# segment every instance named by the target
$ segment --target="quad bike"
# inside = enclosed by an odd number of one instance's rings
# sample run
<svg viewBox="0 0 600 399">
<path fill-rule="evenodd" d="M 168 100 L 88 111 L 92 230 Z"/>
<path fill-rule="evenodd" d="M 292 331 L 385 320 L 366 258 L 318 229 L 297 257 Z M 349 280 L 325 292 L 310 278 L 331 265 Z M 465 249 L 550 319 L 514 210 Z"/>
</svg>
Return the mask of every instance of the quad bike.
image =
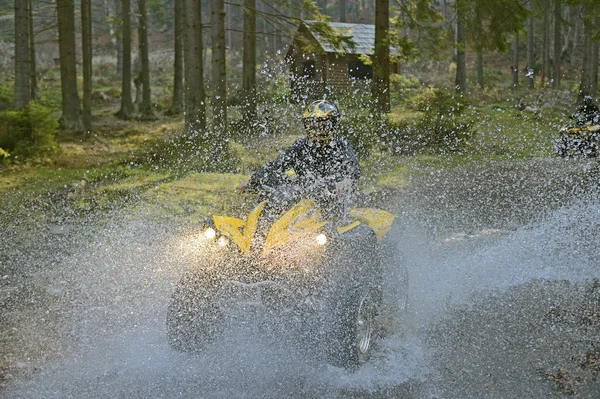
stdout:
<svg viewBox="0 0 600 399">
<path fill-rule="evenodd" d="M 376 318 L 382 302 L 383 260 L 386 243 L 384 238 L 391 228 L 395 217 L 386 211 L 372 208 L 355 208 L 342 211 L 342 217 L 336 217 L 334 212 L 328 215 L 323 201 L 311 199 L 311 193 L 293 186 L 275 189 L 265 188 L 264 199 L 244 220 L 233 217 L 215 215 L 203 225 L 199 233 L 210 255 L 197 260 L 198 264 L 181 278 L 172 295 L 167 314 L 167 336 L 169 344 L 177 350 L 188 352 L 200 351 L 224 331 L 227 311 L 234 307 L 244 310 L 260 307 L 271 314 L 300 326 L 302 333 L 299 340 L 325 357 L 325 361 L 341 367 L 356 367 L 368 361 L 377 332 Z"/>
<path fill-rule="evenodd" d="M 565 158 L 578 157 L 594 157 L 598 155 L 600 140 L 600 124 L 597 118 L 581 118 L 576 121 L 574 126 L 570 125 L 561 129 L 559 138 L 555 144 L 555 149 L 558 155 Z"/>
</svg>

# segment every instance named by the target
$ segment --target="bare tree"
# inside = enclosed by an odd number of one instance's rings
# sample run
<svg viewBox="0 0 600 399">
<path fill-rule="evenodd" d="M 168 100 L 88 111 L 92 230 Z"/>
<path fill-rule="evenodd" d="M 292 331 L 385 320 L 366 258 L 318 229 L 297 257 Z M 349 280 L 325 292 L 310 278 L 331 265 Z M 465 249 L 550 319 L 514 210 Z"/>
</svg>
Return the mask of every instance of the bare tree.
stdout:
<svg viewBox="0 0 600 399">
<path fill-rule="evenodd" d="M 550 73 L 549 56 L 550 52 L 549 50 L 550 28 L 549 5 L 549 0 L 545 0 L 543 5 L 544 9 L 543 24 L 543 35 L 542 58 L 541 85 L 543 88 L 545 85 L 546 78 L 549 78 Z"/>
<path fill-rule="evenodd" d="M 117 54 L 117 76 L 122 80 L 123 66 L 123 16 L 122 12 L 123 8 L 122 4 L 122 0 L 114 0 L 116 17 L 116 22 L 114 28 L 114 35 L 116 40 Z"/>
<path fill-rule="evenodd" d="M 375 21 L 375 39 L 373 67 L 372 95 L 377 112 L 389 112 L 390 108 L 390 86 L 389 75 L 390 71 L 389 60 L 390 55 L 388 33 L 389 35 L 389 0 L 376 0 Z"/>
<path fill-rule="evenodd" d="M 155 118 L 152 108 L 151 94 L 150 75 L 149 50 L 148 45 L 148 17 L 146 5 L 146 0 L 138 0 L 139 14 L 139 30 L 140 34 L 139 41 L 141 61 L 141 67 L 142 95 L 142 100 L 140 108 L 140 112 L 143 119 L 150 120 L 155 119 Z"/>
<path fill-rule="evenodd" d="M 91 132 L 92 128 L 92 113 L 91 109 L 92 105 L 92 25 L 91 4 L 91 0 L 81 0 L 82 39 L 82 54 L 83 76 L 83 118 L 82 118 L 84 130 L 87 133 Z"/>
<path fill-rule="evenodd" d="M 59 125 L 62 130 L 82 132 L 82 127 L 80 115 L 80 102 L 77 87 L 76 54 L 75 45 L 75 25 L 74 4 L 74 0 L 57 0 L 57 11 L 59 42 L 61 79 L 62 102 L 62 114 L 59 120 Z"/>
<path fill-rule="evenodd" d="M 247 123 L 256 117 L 256 113 L 256 0 L 244 0 L 244 22 L 243 45 L 243 93 L 243 105 L 244 111 L 243 116 Z"/>
<path fill-rule="evenodd" d="M 211 82 L 213 88 L 212 107 L 213 128 L 219 132 L 226 132 L 227 128 L 227 98 L 226 75 L 226 59 L 225 36 L 225 13 L 224 0 L 211 0 L 211 25 L 212 59 L 211 65 L 212 77 Z"/>
<path fill-rule="evenodd" d="M 455 88 L 458 93 L 466 93 L 467 82 L 466 59 L 465 47 L 466 45 L 466 22 L 464 16 L 464 8 L 466 5 L 463 0 L 457 0 L 456 5 L 456 67 Z"/>
<path fill-rule="evenodd" d="M 519 36 L 518 32 L 515 32 L 513 42 L 513 57 L 512 80 L 512 84 L 515 89 L 518 87 L 519 73 Z"/>
<path fill-rule="evenodd" d="M 122 9 L 121 13 L 122 17 L 122 78 L 121 104 L 120 109 L 117 114 L 119 118 L 127 120 L 131 118 L 133 112 L 132 91 L 131 83 L 132 77 L 131 52 L 131 7 L 130 0 L 121 0 Z"/>
<path fill-rule="evenodd" d="M 530 15 L 527 24 L 527 67 L 528 89 L 534 89 L 535 85 L 534 74 L 535 66 L 535 62 L 534 49 L 535 43 L 534 30 L 535 20 L 533 15 Z M 531 0 L 529 3 L 530 13 L 534 3 Z"/>
<path fill-rule="evenodd" d="M 184 85 L 183 62 L 183 0 L 174 0 L 174 76 L 172 106 L 171 104 L 170 114 L 179 114 L 183 112 L 184 106 Z"/>
<path fill-rule="evenodd" d="M 183 20 L 184 24 L 184 64 L 185 86 L 185 128 L 186 132 L 191 134 L 200 132 L 205 129 L 206 123 L 205 90 L 204 86 L 202 26 L 201 5 L 201 0 L 183 0 L 184 10 Z"/>
<path fill-rule="evenodd" d="M 562 17 L 561 8 L 561 4 L 560 0 L 554 0 L 554 33 L 553 76 L 552 87 L 557 89 L 560 88 L 561 72 L 561 57 L 562 53 L 561 34 L 561 23 Z"/>
<path fill-rule="evenodd" d="M 15 9 L 15 94 L 14 101 L 16 109 L 22 109 L 31 101 L 30 70 L 30 32 L 29 27 L 30 23 L 29 5 L 29 0 L 16 0 L 14 5 Z"/>
<path fill-rule="evenodd" d="M 37 72 L 36 63 L 35 42 L 35 38 L 33 26 L 34 26 L 33 13 L 33 7 L 32 0 L 27 0 L 28 4 L 29 21 L 28 22 L 29 35 L 30 69 L 30 97 L 32 101 L 37 101 Z"/>
</svg>

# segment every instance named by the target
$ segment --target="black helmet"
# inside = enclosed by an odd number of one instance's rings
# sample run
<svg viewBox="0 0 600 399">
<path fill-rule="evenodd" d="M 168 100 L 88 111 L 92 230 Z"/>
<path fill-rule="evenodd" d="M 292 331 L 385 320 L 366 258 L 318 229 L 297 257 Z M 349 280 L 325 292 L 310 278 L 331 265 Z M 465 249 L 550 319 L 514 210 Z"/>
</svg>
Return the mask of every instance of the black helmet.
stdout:
<svg viewBox="0 0 600 399">
<path fill-rule="evenodd" d="M 306 109 L 303 115 L 304 128 L 307 130 L 308 138 L 312 140 L 326 141 L 330 139 L 335 130 L 340 118 L 340 113 L 337 107 L 333 104 L 325 100 L 319 100 L 310 104 Z"/>
</svg>

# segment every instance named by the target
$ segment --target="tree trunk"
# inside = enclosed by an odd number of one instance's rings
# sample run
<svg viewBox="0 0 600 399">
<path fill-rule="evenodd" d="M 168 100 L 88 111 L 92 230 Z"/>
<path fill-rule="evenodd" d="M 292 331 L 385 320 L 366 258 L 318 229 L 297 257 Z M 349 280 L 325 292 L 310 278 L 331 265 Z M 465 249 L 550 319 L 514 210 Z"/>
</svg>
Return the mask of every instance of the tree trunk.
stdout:
<svg viewBox="0 0 600 399">
<path fill-rule="evenodd" d="M 347 22 L 347 15 L 346 11 L 347 7 L 346 0 L 339 0 L 340 16 L 340 22 L 344 22 L 343 23 Z"/>
<path fill-rule="evenodd" d="M 556 89 L 560 89 L 561 71 L 561 57 L 562 53 L 561 34 L 561 5 L 560 0 L 554 0 L 554 53 L 553 76 L 552 87 Z"/>
<path fill-rule="evenodd" d="M 574 25 L 575 25 L 574 29 L 572 49 L 571 48 L 570 64 L 571 70 L 576 70 L 576 57 L 578 53 L 579 45 L 580 41 L 579 40 L 581 28 L 580 7 L 572 7 L 572 14 L 574 17 Z"/>
<path fill-rule="evenodd" d="M 592 95 L 596 95 L 598 88 L 598 71 L 600 43 L 596 42 L 591 42 L 592 50 L 591 56 L 590 75 L 590 90 Z"/>
<path fill-rule="evenodd" d="M 247 123 L 253 120 L 256 115 L 256 0 L 244 0 L 244 15 L 243 52 L 243 117 Z"/>
<path fill-rule="evenodd" d="M 465 7 L 464 0 L 457 0 L 456 5 L 456 19 L 457 23 L 456 42 L 456 69 L 455 88 L 457 93 L 465 94 L 467 85 L 466 56 L 465 52 L 466 38 L 465 24 L 463 7 Z"/>
<path fill-rule="evenodd" d="M 481 51 L 477 53 L 476 67 L 477 77 L 477 81 L 479 86 L 481 90 L 484 90 L 484 77 L 483 58 L 483 54 Z"/>
<path fill-rule="evenodd" d="M 185 127 L 186 133 L 196 135 L 204 130 L 206 125 L 205 96 L 203 69 L 203 48 L 202 31 L 201 0 L 183 0 L 184 46 L 185 104 Z"/>
<path fill-rule="evenodd" d="M 549 0 L 547 0 L 544 4 L 543 30 L 543 48 L 542 65 L 541 82 L 541 86 L 544 87 L 546 78 L 549 77 L 550 72 L 549 63 L 549 24 L 550 26 L 549 17 Z"/>
<path fill-rule="evenodd" d="M 212 100 L 213 120 L 213 127 L 216 132 L 225 133 L 227 129 L 227 100 L 226 77 L 226 59 L 225 36 L 225 17 L 224 0 L 211 0 L 211 21 L 212 61 L 211 65 L 212 75 L 213 96 Z"/>
<path fill-rule="evenodd" d="M 389 30 L 389 0 L 376 0 L 375 19 L 375 44 L 373 64 L 373 73 L 372 90 L 373 102 L 378 113 L 386 113 L 390 111 L 390 106 L 389 55 L 390 55 L 388 34 Z"/>
<path fill-rule="evenodd" d="M 535 20 L 533 16 L 530 16 L 528 20 L 527 35 L 527 67 L 528 89 L 534 89 L 535 85 L 535 78 L 534 74 L 535 68 L 535 57 L 534 55 L 535 45 L 534 28 Z M 530 0 L 529 6 L 531 11 L 533 4 Z"/>
<path fill-rule="evenodd" d="M 80 115 L 80 102 L 78 94 L 77 85 L 76 55 L 75 44 L 75 25 L 74 4 L 73 0 L 57 0 L 57 16 L 58 22 L 59 44 L 61 79 L 62 105 L 62 115 L 59 120 L 61 130 L 81 132 L 83 127 L 82 127 Z"/>
<path fill-rule="evenodd" d="M 171 106 L 170 113 L 175 115 L 183 113 L 184 107 L 184 84 L 183 61 L 183 0 L 174 0 L 174 76 L 172 105 Z"/>
<path fill-rule="evenodd" d="M 139 13 L 140 13 L 139 21 L 140 25 L 139 29 L 140 35 L 139 41 L 141 61 L 141 77 L 143 90 L 142 95 L 142 102 L 140 108 L 140 112 L 143 119 L 148 120 L 153 120 L 155 117 L 152 108 L 151 94 L 150 75 L 149 49 L 148 46 L 148 17 L 146 5 L 146 0 L 138 0 Z"/>
<path fill-rule="evenodd" d="M 117 115 L 119 118 L 127 120 L 131 118 L 133 110 L 132 93 L 132 76 L 131 53 L 131 7 L 130 0 L 121 0 L 122 8 L 122 56 L 122 80 L 121 103 L 121 107 Z"/>
<path fill-rule="evenodd" d="M 579 95 L 580 99 L 588 95 L 592 95 L 590 78 L 591 76 L 591 51 L 590 38 L 591 34 L 588 27 L 584 25 L 584 35 L 582 49 L 582 60 L 581 75 Z"/>
<path fill-rule="evenodd" d="M 34 27 L 33 14 L 33 9 L 32 1 L 28 0 L 29 26 L 29 47 L 30 57 L 29 55 L 30 63 L 30 99 L 33 101 L 37 101 L 37 80 L 35 46 L 35 39 L 33 25 Z"/>
<path fill-rule="evenodd" d="M 519 40 L 519 36 L 517 32 L 514 34 L 513 45 L 513 60 L 512 81 L 512 85 L 515 90 L 518 87 L 519 75 Z"/>
<path fill-rule="evenodd" d="M 123 74 L 123 21 L 124 23 L 122 9 L 123 11 L 122 0 L 115 0 L 115 12 L 117 16 L 117 21 L 115 24 L 115 36 L 117 52 L 117 77 L 122 80 Z"/>
<path fill-rule="evenodd" d="M 90 133 L 92 129 L 92 112 L 91 108 L 92 104 L 92 29 L 91 0 L 81 0 L 82 39 L 82 55 L 83 77 L 83 112 L 82 119 L 84 131 L 86 133 Z"/>
<path fill-rule="evenodd" d="M 31 101 L 30 58 L 30 43 L 29 16 L 28 5 L 29 1 L 21 0 L 16 0 L 14 4 L 15 8 L 15 92 L 14 103 L 16 109 L 22 109 Z"/>
</svg>

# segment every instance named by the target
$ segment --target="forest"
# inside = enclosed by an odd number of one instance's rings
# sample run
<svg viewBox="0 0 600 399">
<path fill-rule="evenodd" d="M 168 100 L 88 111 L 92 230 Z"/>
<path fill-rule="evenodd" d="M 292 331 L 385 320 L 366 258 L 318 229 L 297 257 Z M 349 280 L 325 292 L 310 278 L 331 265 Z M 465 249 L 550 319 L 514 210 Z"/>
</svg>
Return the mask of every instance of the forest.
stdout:
<svg viewBox="0 0 600 399">
<path fill-rule="evenodd" d="M 301 21 L 312 21 L 311 30 L 336 49 L 335 58 L 354 51 L 352 34 L 332 26 L 330 22 L 374 25 L 375 36 L 370 53 L 358 55 L 361 63 L 372 71 L 368 79 L 358 77 L 349 83 L 357 88 L 361 98 L 360 108 L 368 108 L 373 120 L 363 128 L 362 146 L 370 146 L 386 129 L 380 125 L 394 119 L 392 110 L 419 110 L 419 101 L 445 107 L 445 102 L 508 100 L 538 110 L 541 104 L 525 104 L 523 99 L 532 93 L 539 95 L 553 90 L 568 93 L 573 100 L 597 93 L 600 28 L 600 8 L 594 0 L 467 0 L 369 1 L 359 0 L 279 1 L 158 1 L 154 0 L 72 1 L 3 0 L 0 4 L 0 68 L 3 72 L 0 87 L 0 146 L 5 163 L 57 153 L 61 139 L 74 133 L 88 136 L 112 118 L 127 121 L 185 120 L 182 132 L 204 132 L 200 141 L 214 150 L 231 136 L 243 131 L 246 136 L 254 134 L 273 104 L 302 104 L 312 97 L 329 96 L 363 123 L 369 122 L 358 117 L 357 104 L 344 104 L 345 87 L 329 83 L 322 72 L 316 90 L 300 84 L 306 76 L 289 74 L 295 61 L 288 52 Z M 305 58 L 323 51 L 300 43 Z M 379 132 L 364 132 L 376 125 Z M 439 89 L 437 104 L 431 97 Z"/>
<path fill-rule="evenodd" d="M 0 363 L 0 397 L 130 397 L 291 397 L 572 397 L 597 397 L 600 368 L 600 316 L 598 152 L 570 157 L 559 154 L 555 145 L 583 101 L 597 101 L 600 58 L 600 1 L 589 0 L 0 0 Z M 389 237 L 399 249 L 381 271 L 387 304 L 393 313 L 377 334 L 374 357 L 360 369 L 346 372 L 305 363 L 279 334 L 232 334 L 201 357 L 184 358 L 168 349 L 165 328 L 167 305 L 177 282 L 198 259 L 200 232 L 211 215 L 237 215 L 233 224 L 248 223 L 260 194 L 235 192 L 254 172 L 306 134 L 301 120 L 305 107 L 318 98 L 333 102 L 342 112 L 337 133 L 354 146 L 361 172 L 352 205 L 381 209 L 391 216 Z M 236 249 L 223 235 L 214 237 L 215 245 Z"/>
</svg>

